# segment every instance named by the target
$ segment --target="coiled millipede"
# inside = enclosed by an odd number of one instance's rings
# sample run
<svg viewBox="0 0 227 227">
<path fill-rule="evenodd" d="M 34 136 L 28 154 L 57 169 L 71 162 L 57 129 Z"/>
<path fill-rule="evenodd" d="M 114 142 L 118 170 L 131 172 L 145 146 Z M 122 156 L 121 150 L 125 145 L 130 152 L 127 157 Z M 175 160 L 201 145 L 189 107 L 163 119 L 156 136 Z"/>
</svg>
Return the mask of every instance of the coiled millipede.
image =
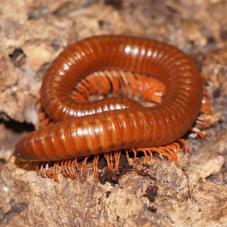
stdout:
<svg viewBox="0 0 227 227">
<path fill-rule="evenodd" d="M 149 39 L 125 36 L 102 35 L 85 39 L 68 46 L 54 61 L 45 74 L 41 89 L 41 108 L 46 112 L 41 114 L 47 119 L 41 128 L 28 134 L 20 140 L 15 149 L 15 155 L 19 160 L 46 163 L 46 174 L 56 179 L 59 170 L 66 176 L 74 178 L 78 166 L 77 159 L 84 158 L 82 165 L 84 167 L 89 156 L 94 156 L 94 170 L 97 175 L 98 158 L 100 154 L 105 154 L 109 169 L 118 169 L 121 150 L 136 152 L 141 149 L 145 154 L 150 154 L 154 151 L 171 159 L 176 159 L 177 141 L 191 129 L 200 111 L 203 97 L 203 83 L 196 66 L 188 56 L 173 46 Z M 135 97 L 135 89 L 141 92 L 141 98 L 151 95 L 150 101 L 156 101 L 152 97 L 154 93 L 150 87 L 150 81 L 156 83 L 163 94 L 154 106 L 145 106 L 138 102 L 129 98 L 115 97 L 106 97 L 101 100 L 89 100 L 90 96 L 95 94 L 104 95 L 111 93 L 130 94 Z M 54 160 L 53 171 L 47 166 Z M 115 167 L 111 166 L 115 161 Z M 141 81 L 145 82 L 143 87 Z"/>
</svg>

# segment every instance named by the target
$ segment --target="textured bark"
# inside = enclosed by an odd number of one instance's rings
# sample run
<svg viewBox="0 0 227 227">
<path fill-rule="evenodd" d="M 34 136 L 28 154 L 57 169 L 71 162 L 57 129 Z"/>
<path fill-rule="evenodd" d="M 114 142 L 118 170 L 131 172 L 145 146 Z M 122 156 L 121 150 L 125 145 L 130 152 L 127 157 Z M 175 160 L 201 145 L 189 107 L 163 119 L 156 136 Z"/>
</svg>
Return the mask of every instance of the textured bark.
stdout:
<svg viewBox="0 0 227 227">
<path fill-rule="evenodd" d="M 1 4 L 0 23 L 0 144 L 0 225 L 5 226 L 225 226 L 227 222 L 227 120 L 227 26 L 227 5 L 225 0 L 179 1 L 172 0 L 160 1 L 138 0 L 120 1 L 112 0 L 108 1 L 94 0 L 73 1 L 59 0 L 53 1 L 41 0 L 37 1 L 27 0 L 14 1 L 2 0 Z M 60 183 L 37 176 L 34 171 L 30 171 L 15 165 L 12 155 L 15 144 L 22 135 L 28 131 L 33 130 L 37 123 L 37 115 L 35 107 L 43 74 L 51 62 L 68 43 L 96 34 L 130 34 L 153 38 L 173 44 L 189 54 L 194 58 L 207 81 L 215 112 L 211 120 L 216 123 L 207 131 L 207 140 L 189 139 L 190 154 L 180 154 L 179 162 L 176 163 L 155 158 L 145 165 L 140 158 L 133 168 L 124 167 L 116 174 L 103 176 L 100 181 L 94 179 L 90 170 L 86 179 L 73 181 L 60 176 Z"/>
</svg>

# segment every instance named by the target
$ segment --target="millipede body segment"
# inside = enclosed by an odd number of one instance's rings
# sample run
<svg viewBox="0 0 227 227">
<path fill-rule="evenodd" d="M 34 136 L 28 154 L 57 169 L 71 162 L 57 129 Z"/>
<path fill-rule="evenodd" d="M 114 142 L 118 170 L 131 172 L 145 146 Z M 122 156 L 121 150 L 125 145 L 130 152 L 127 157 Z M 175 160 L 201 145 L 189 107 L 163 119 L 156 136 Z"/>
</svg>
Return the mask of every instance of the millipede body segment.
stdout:
<svg viewBox="0 0 227 227">
<path fill-rule="evenodd" d="M 47 115 L 53 122 L 46 127 L 37 130 L 27 135 L 16 145 L 15 154 L 19 160 L 28 161 L 51 161 L 75 159 L 119 150 L 157 147 L 167 145 L 181 138 L 192 126 L 200 110 L 203 93 L 203 86 L 201 77 L 195 65 L 189 57 L 173 46 L 160 42 L 148 39 L 125 36 L 102 35 L 85 39 L 68 46 L 54 61 L 45 74 L 41 90 L 41 104 Z M 145 107 L 135 101 L 128 98 L 107 97 L 101 100 L 82 102 L 77 102 L 72 94 L 76 86 L 90 74 L 104 70 L 126 71 L 135 74 L 140 74 L 160 80 L 166 87 L 161 103 L 155 106 Z"/>
</svg>

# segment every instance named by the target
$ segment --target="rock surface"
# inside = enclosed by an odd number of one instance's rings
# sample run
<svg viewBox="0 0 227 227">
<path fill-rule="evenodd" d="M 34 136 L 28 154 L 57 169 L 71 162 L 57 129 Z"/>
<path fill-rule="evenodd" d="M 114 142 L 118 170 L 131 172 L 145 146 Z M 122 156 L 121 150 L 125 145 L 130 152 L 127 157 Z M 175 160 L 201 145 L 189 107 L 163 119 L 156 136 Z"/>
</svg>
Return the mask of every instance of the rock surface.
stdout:
<svg viewBox="0 0 227 227">
<path fill-rule="evenodd" d="M 70 1 L 62 0 L 50 1 L 44 0 L 34 1 L 30 0 L 12 1 L 2 0 L 0 14 L 0 131 L 0 226 L 135 226 L 227 226 L 227 108 L 227 4 L 225 0 L 178 1 L 172 0 L 153 1 L 145 0 L 140 1 L 132 0 L 127 1 L 115 0 L 96 0 Z M 93 178 L 92 173 L 88 173 L 87 179 L 82 181 L 74 181 L 60 177 L 60 184 L 45 178 L 38 177 L 34 171 L 28 171 L 15 165 L 12 155 L 15 144 L 22 135 L 28 131 L 33 130 L 37 122 L 37 114 L 35 108 L 35 102 L 38 95 L 42 77 L 49 64 L 68 43 L 94 34 L 130 34 L 158 39 L 173 44 L 192 56 L 200 68 L 202 73 L 207 79 L 209 93 L 216 113 L 223 118 L 207 131 L 207 140 L 189 139 L 190 154 L 181 154 L 177 163 L 155 158 L 145 165 L 140 159 L 133 168 L 99 181 Z"/>
</svg>

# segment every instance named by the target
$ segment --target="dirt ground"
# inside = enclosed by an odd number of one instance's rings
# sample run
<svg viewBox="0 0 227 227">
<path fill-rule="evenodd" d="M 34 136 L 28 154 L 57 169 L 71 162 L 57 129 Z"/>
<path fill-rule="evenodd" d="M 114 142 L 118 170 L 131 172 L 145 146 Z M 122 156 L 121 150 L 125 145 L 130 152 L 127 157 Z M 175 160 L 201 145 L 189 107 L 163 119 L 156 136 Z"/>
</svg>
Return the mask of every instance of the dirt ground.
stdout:
<svg viewBox="0 0 227 227">
<path fill-rule="evenodd" d="M 0 226 L 99 226 L 191 226 L 200 227 L 227 226 L 227 107 L 227 0 L 199 0 L 195 1 L 173 0 L 76 0 L 72 1 L 60 0 L 53 1 L 49 0 L 1 0 L 0 6 L 0 143 Z M 37 115 L 35 105 L 43 75 L 52 61 L 67 44 L 80 39 L 97 34 L 125 34 L 152 38 L 172 44 L 191 56 L 197 64 L 202 74 L 207 80 L 208 90 L 215 113 L 212 117 L 214 124 L 208 129 L 206 139 L 193 138 L 188 134 L 190 153 L 179 155 L 179 161 L 175 162 L 154 158 L 146 166 L 140 159 L 133 168 L 123 167 L 118 173 L 104 177 L 100 180 L 94 179 L 89 167 L 87 179 L 83 181 L 66 179 L 60 176 L 60 183 L 36 175 L 35 171 L 29 171 L 15 165 L 13 154 L 15 144 L 22 136 L 36 127 L 37 123 Z"/>
</svg>

